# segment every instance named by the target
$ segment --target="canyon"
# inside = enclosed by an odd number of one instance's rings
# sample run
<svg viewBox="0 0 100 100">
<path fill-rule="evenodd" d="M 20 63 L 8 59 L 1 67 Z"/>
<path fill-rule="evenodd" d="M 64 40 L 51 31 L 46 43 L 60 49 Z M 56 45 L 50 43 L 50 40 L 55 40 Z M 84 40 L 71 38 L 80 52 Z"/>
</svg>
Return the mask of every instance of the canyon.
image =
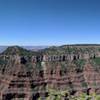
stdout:
<svg viewBox="0 0 100 100">
<path fill-rule="evenodd" d="M 100 94 L 100 45 L 65 45 L 61 46 L 54 46 L 43 49 L 37 51 L 33 51 L 27 50 L 18 46 L 16 46 L 8 47 L 5 51 L 0 54 L 0 100 L 19 100 L 23 97 L 23 100 L 36 100 L 40 97 L 44 98 L 48 97 L 48 91 L 49 89 L 53 89 L 57 91 L 64 91 L 68 90 L 69 91 L 71 95 L 76 95 L 76 96 L 82 93 L 85 93 L 90 94 L 96 92 L 94 93 Z M 62 100 L 66 100 L 64 96 Z"/>
</svg>

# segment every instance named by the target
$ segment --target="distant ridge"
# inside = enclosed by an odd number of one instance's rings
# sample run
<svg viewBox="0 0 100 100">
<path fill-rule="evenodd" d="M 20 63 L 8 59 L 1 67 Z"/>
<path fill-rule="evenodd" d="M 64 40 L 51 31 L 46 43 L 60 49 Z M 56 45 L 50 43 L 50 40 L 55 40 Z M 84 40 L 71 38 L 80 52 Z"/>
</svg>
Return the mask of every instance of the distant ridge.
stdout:
<svg viewBox="0 0 100 100">
<path fill-rule="evenodd" d="M 64 45 L 60 45 L 58 46 L 58 45 L 44 46 L 18 46 L 28 50 L 35 51 L 36 51 L 48 48 L 51 47 L 49 48 L 58 47 L 70 46 L 100 46 L 100 44 L 66 44 Z M 11 46 L 0 46 L 0 53 L 1 53 L 9 47 L 13 47 Z"/>
<path fill-rule="evenodd" d="M 0 53 L 1 53 L 5 50 L 6 50 L 8 46 L 0 46 Z"/>
<path fill-rule="evenodd" d="M 44 49 L 50 46 L 18 46 L 28 50 L 36 51 L 42 49 Z M 13 47 L 11 46 L 0 46 L 0 53 L 1 53 L 9 47 Z"/>
</svg>

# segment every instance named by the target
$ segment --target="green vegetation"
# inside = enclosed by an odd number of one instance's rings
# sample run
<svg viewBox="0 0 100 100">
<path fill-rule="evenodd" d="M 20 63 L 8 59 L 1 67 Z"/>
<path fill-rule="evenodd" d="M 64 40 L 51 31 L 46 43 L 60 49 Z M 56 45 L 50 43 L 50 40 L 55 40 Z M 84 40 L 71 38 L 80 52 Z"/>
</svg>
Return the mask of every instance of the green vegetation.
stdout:
<svg viewBox="0 0 100 100">
<path fill-rule="evenodd" d="M 82 87 L 87 87 L 88 86 L 86 82 L 82 82 Z"/>
<path fill-rule="evenodd" d="M 95 59 L 91 59 L 96 63 L 94 64 L 100 65 L 100 57 L 96 57 Z"/>
<path fill-rule="evenodd" d="M 74 62 L 77 67 L 82 70 L 84 65 L 85 65 L 85 60 L 83 59 L 77 59 L 79 60 L 75 60 Z"/>
<path fill-rule="evenodd" d="M 90 95 L 88 95 L 85 93 L 80 94 L 79 96 L 76 96 L 70 95 L 71 94 L 67 91 L 58 91 L 51 89 L 48 90 L 49 93 L 48 98 L 47 96 L 45 100 L 100 100 L 100 95 L 97 95 L 94 93 Z M 38 100 L 43 100 L 41 96 Z"/>
<path fill-rule="evenodd" d="M 37 62 L 36 65 L 36 69 L 39 70 L 43 70 L 43 67 L 41 66 L 41 62 Z"/>
<path fill-rule="evenodd" d="M 27 64 L 26 62 L 26 66 L 25 64 L 27 71 L 32 71 L 33 70 L 33 66 L 32 63 L 28 62 Z"/>
<path fill-rule="evenodd" d="M 5 60 L 1 59 L 0 60 L 0 65 L 3 65 L 7 63 Z"/>
<path fill-rule="evenodd" d="M 6 55 L 14 55 L 27 56 L 32 56 L 34 54 L 38 54 L 35 52 L 33 52 L 25 49 L 18 46 L 11 46 L 13 47 L 9 47 L 1 54 Z"/>
<path fill-rule="evenodd" d="M 70 47 L 66 45 L 62 45 L 64 46 L 58 46 L 60 47 L 53 46 L 45 49 L 41 51 L 42 53 L 52 55 L 58 55 L 63 54 L 76 52 L 75 51 L 78 49 L 74 47 Z"/>
</svg>

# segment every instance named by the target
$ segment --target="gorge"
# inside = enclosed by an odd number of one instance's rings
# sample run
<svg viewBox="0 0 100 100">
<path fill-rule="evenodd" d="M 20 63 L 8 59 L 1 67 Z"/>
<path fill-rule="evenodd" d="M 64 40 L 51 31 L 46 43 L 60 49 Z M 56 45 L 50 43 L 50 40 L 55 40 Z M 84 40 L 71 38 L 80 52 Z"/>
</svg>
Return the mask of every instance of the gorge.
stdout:
<svg viewBox="0 0 100 100">
<path fill-rule="evenodd" d="M 22 98 L 25 100 L 36 100 L 40 97 L 44 97 L 44 98 L 48 96 L 48 90 L 51 89 L 58 91 L 62 90 L 63 91 L 67 90 L 69 91 L 71 95 L 78 95 L 81 93 L 85 93 L 90 94 L 94 92 L 95 92 L 100 95 L 100 45 L 64 45 L 62 46 L 57 46 L 59 47 L 54 46 L 40 50 L 36 51 L 32 51 L 24 49 L 18 46 L 8 47 L 5 51 L 0 54 L 0 100 L 10 100 L 14 99 L 19 100 Z M 63 98 L 62 100 L 67 100 Z"/>
</svg>

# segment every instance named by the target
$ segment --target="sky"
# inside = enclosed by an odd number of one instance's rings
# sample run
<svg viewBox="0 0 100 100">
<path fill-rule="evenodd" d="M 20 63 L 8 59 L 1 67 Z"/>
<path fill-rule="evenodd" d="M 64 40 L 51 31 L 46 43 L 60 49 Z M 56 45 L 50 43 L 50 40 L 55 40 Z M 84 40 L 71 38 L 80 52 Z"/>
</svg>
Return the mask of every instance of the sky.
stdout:
<svg viewBox="0 0 100 100">
<path fill-rule="evenodd" d="M 0 0 L 0 45 L 32 45 L 30 46 L 39 45 L 55 45 L 74 44 L 86 44 L 84 43 L 93 44 L 100 44 L 100 0 Z"/>
</svg>

